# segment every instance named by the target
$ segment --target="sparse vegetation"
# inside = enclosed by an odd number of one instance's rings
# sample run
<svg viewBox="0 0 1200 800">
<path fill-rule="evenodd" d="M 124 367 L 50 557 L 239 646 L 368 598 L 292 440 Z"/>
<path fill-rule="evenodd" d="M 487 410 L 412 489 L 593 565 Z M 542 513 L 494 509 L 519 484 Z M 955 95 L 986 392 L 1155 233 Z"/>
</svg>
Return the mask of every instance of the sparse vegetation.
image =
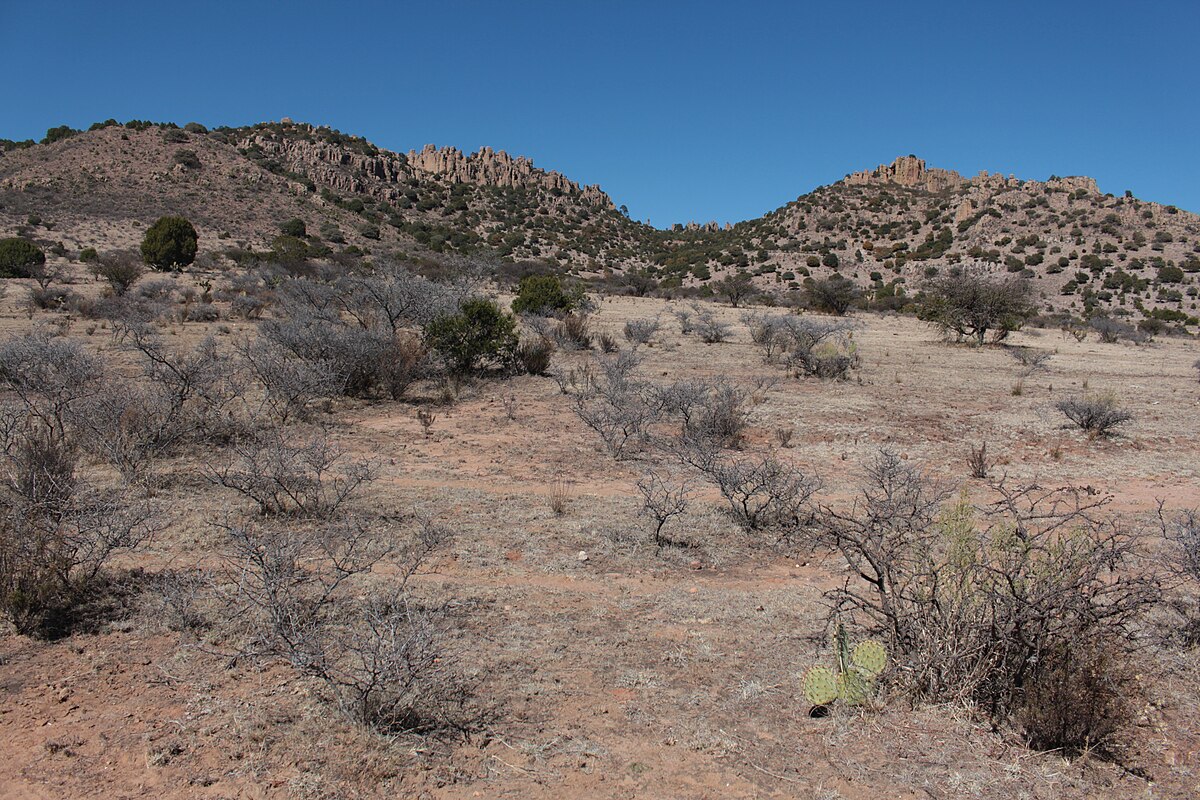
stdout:
<svg viewBox="0 0 1200 800">
<path fill-rule="evenodd" d="M 1111 436 L 1119 426 L 1126 424 L 1134 418 L 1132 413 L 1120 408 L 1115 393 L 1109 392 L 1093 392 L 1087 394 L 1066 398 L 1057 402 L 1055 407 L 1073 423 L 1093 438 L 1099 438 Z"/>
</svg>

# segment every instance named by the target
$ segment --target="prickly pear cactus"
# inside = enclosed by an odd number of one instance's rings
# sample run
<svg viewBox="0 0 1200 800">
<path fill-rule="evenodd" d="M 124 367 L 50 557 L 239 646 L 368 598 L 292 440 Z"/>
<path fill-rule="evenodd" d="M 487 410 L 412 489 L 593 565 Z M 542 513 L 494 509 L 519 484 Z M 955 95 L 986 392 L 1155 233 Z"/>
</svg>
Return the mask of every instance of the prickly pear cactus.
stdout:
<svg viewBox="0 0 1200 800">
<path fill-rule="evenodd" d="M 829 667 L 816 666 L 809 669 L 804 675 L 802 682 L 803 691 L 807 699 L 815 706 L 827 705 L 837 699 L 840 695 L 838 676 Z"/>
<path fill-rule="evenodd" d="M 867 701 L 874 695 L 876 688 L 876 679 L 883 671 L 887 662 L 886 648 L 879 642 L 870 638 L 858 643 L 854 648 L 850 647 L 849 636 L 844 626 L 839 623 L 833 635 L 833 645 L 837 660 L 837 669 L 819 666 L 810 668 L 803 676 L 802 685 L 805 696 L 814 706 L 823 706 L 840 699 L 849 705 L 858 705 Z"/>
<path fill-rule="evenodd" d="M 869 639 L 861 642 L 854 648 L 851 658 L 853 665 L 859 668 L 872 678 L 881 674 L 886 664 L 887 657 L 885 647 L 877 640 Z"/>
<path fill-rule="evenodd" d="M 872 677 L 862 672 L 857 667 L 853 667 L 837 676 L 837 689 L 839 698 L 850 705 L 858 705 L 869 699 L 874 693 L 874 681 Z"/>
</svg>

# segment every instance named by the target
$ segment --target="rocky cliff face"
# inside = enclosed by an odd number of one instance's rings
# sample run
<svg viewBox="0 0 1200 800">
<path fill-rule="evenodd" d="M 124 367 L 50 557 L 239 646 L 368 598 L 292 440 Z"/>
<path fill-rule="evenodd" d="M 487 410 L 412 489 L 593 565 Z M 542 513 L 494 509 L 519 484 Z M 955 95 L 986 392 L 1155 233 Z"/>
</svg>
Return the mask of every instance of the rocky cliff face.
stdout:
<svg viewBox="0 0 1200 800">
<path fill-rule="evenodd" d="M 406 161 L 416 173 L 460 183 L 517 188 L 540 188 L 556 194 L 580 194 L 586 203 L 611 209 L 615 207 L 612 201 L 598 186 L 593 185 L 582 187 L 559 173 L 537 169 L 529 158 L 513 157 L 502 150 L 496 151 L 489 147 L 481 148 L 478 152 L 468 155 L 453 147 L 438 148 L 431 144 L 418 151 L 409 151 Z"/>
<path fill-rule="evenodd" d="M 397 193 L 393 187 L 408 182 L 413 176 L 402 156 L 385 151 L 373 155 L 354 152 L 340 145 L 324 142 L 282 137 L 261 133 L 254 133 L 239 140 L 238 145 L 243 150 L 256 148 L 269 158 L 274 158 L 293 172 L 307 175 L 318 185 L 322 185 L 340 193 L 355 194 L 367 193 L 393 200 Z"/>
<path fill-rule="evenodd" d="M 951 170 L 927 168 L 924 160 L 910 155 L 898 157 L 891 165 L 880 165 L 875 170 L 852 173 L 845 178 L 845 183 L 849 185 L 877 185 L 890 183 L 931 192 L 938 192 L 961 188 L 968 182 L 961 175 Z"/>
</svg>

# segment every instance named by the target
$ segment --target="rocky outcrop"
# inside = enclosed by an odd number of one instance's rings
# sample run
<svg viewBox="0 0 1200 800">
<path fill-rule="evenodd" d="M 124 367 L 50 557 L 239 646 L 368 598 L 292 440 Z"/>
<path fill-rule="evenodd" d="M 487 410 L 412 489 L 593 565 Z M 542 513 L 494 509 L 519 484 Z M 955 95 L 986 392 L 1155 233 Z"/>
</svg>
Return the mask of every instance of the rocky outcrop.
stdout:
<svg viewBox="0 0 1200 800">
<path fill-rule="evenodd" d="M 402 156 L 382 150 L 375 155 L 361 154 L 331 143 L 257 134 L 242 140 L 237 145 L 243 150 L 256 147 L 267 157 L 278 161 L 291 171 L 308 175 L 316 184 L 327 187 L 338 193 L 349 194 L 363 193 L 379 196 L 395 196 L 395 191 L 380 190 L 384 187 L 407 182 L 412 174 Z"/>
<path fill-rule="evenodd" d="M 961 188 L 968 182 L 955 171 L 933 168 L 927 168 L 924 160 L 912 155 L 899 157 L 890 165 L 881 165 L 872 171 L 865 171 L 849 174 L 844 181 L 849 185 L 872 185 L 889 183 L 931 192 L 937 192 Z"/>
<path fill-rule="evenodd" d="M 557 172 L 540 170 L 526 157 L 513 157 L 504 151 L 485 147 L 475 153 L 468 155 L 453 147 L 438 148 L 431 144 L 418 151 L 410 151 L 407 156 L 408 163 L 415 172 L 453 182 L 490 186 L 543 189 L 558 194 L 579 195 L 587 203 L 608 208 L 615 208 L 610 198 L 597 185 L 582 187 Z"/>
</svg>

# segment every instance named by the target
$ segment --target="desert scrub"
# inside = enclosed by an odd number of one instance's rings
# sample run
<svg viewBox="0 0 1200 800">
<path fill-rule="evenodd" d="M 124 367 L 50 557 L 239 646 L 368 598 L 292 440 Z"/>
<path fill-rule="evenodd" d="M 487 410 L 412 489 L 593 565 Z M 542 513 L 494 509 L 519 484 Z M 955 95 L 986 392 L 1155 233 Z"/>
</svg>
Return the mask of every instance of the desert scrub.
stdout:
<svg viewBox="0 0 1200 800">
<path fill-rule="evenodd" d="M 1060 400 L 1055 407 L 1067 417 L 1070 421 L 1088 434 L 1090 438 L 1102 438 L 1112 436 L 1119 426 L 1129 422 L 1133 419 L 1133 414 L 1121 408 L 1115 395 L 1112 391 L 1089 393 Z"/>
</svg>

